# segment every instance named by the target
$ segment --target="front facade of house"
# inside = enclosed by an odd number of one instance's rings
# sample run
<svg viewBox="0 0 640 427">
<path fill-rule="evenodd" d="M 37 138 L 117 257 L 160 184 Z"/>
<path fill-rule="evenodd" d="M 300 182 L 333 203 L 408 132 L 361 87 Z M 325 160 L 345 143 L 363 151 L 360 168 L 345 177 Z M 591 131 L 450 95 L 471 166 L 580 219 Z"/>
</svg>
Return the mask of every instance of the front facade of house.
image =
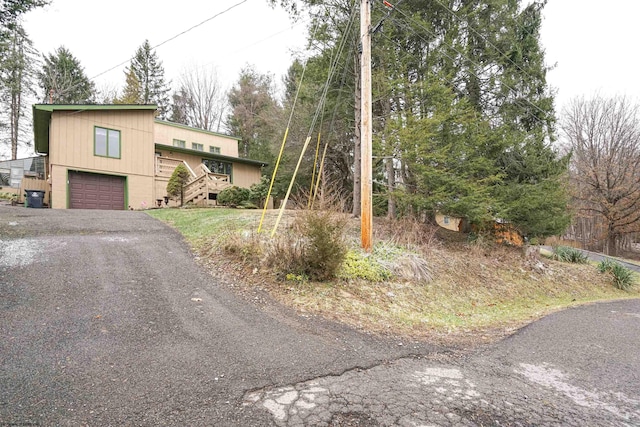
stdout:
<svg viewBox="0 0 640 427">
<path fill-rule="evenodd" d="M 47 180 L 50 185 L 50 205 L 54 208 L 117 209 L 141 209 L 165 204 L 166 187 L 173 170 L 182 162 L 190 172 L 191 178 L 185 189 L 187 202 L 202 205 L 214 205 L 218 192 L 231 185 L 247 187 L 260 181 L 262 162 L 238 158 L 238 138 L 154 119 L 156 107 L 152 105 L 60 105 L 40 104 L 33 107 L 35 144 L 37 153 L 46 154 Z"/>
</svg>

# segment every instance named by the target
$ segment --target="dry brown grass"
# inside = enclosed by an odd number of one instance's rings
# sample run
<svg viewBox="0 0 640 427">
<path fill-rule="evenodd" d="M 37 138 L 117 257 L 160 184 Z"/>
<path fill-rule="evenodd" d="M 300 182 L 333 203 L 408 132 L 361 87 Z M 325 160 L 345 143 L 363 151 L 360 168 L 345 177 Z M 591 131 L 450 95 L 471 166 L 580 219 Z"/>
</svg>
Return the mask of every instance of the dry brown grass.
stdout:
<svg viewBox="0 0 640 427">
<path fill-rule="evenodd" d="M 214 266 L 233 266 L 223 270 L 233 277 L 233 282 L 248 289 L 257 286 L 267 290 L 274 299 L 303 313 L 316 314 L 371 332 L 404 337 L 437 339 L 447 343 L 486 340 L 500 336 L 548 313 L 569 306 L 596 301 L 640 297 L 640 285 L 627 292 L 615 289 L 606 275 L 599 274 L 593 266 L 562 263 L 541 258 L 534 267 L 520 249 L 494 245 L 486 241 L 469 244 L 457 233 L 445 233 L 432 227 L 409 220 L 398 222 L 375 219 L 375 245 L 387 244 L 413 249 L 401 255 L 407 257 L 407 265 L 398 267 L 408 270 L 408 274 L 396 273 L 393 279 L 374 284 L 363 280 L 336 280 L 325 282 L 311 282 L 299 279 L 285 280 L 273 274 L 269 266 L 255 260 L 265 258 L 263 253 L 245 248 L 256 246 L 256 239 L 268 239 L 268 232 L 259 235 L 255 233 L 261 212 L 245 211 L 237 214 L 240 240 L 229 240 L 238 261 L 245 260 L 243 267 L 229 261 L 209 245 L 201 245 L 199 252 L 205 254 L 204 248 L 209 248 L 207 257 Z M 359 242 L 359 219 L 351 218 L 348 233 L 352 242 Z M 277 213 L 269 211 L 264 229 L 270 231 Z M 428 276 L 429 281 L 408 279 L 417 274 Z M 287 221 L 290 225 L 297 212 L 287 212 Z M 286 224 L 279 229 L 286 231 Z"/>
</svg>

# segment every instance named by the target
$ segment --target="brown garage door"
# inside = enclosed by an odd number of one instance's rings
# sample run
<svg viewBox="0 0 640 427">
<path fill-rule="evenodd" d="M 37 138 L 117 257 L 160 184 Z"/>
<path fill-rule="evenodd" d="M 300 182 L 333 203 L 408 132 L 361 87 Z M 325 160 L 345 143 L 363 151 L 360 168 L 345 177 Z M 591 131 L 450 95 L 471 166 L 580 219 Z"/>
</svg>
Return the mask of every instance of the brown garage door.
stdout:
<svg viewBox="0 0 640 427">
<path fill-rule="evenodd" d="M 70 208 L 75 209 L 123 210 L 125 207 L 125 178 L 123 177 L 69 171 Z"/>
</svg>

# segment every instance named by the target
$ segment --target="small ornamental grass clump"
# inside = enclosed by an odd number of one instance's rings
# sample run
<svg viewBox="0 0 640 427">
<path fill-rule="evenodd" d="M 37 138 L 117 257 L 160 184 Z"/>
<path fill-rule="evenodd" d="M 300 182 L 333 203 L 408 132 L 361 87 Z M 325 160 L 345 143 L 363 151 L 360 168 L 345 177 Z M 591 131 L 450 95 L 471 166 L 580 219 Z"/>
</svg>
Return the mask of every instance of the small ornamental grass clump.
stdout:
<svg viewBox="0 0 640 427">
<path fill-rule="evenodd" d="M 583 252 L 578 249 L 572 247 L 564 246 L 558 246 L 553 248 L 553 252 L 552 259 L 565 262 L 573 263 L 584 264 L 588 262 L 588 258 Z"/>
<path fill-rule="evenodd" d="M 614 286 L 619 289 L 624 290 L 629 290 L 633 285 L 634 279 L 632 271 L 620 264 L 609 259 L 605 259 L 599 263 L 597 267 L 599 272 L 604 273 L 609 272 L 612 277 Z"/>
</svg>

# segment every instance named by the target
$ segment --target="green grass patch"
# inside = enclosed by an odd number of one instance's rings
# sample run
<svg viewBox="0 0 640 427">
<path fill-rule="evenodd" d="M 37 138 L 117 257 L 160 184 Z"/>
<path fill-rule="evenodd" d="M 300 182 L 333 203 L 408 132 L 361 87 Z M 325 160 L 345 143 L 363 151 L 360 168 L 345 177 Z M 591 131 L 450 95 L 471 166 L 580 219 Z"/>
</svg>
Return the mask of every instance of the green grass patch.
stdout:
<svg viewBox="0 0 640 427">
<path fill-rule="evenodd" d="M 205 244 L 208 244 L 214 238 L 234 231 L 249 230 L 256 221 L 255 210 L 248 216 L 246 211 L 229 209 L 194 208 L 190 209 L 168 208 L 150 210 L 146 211 L 149 215 L 166 223 L 177 229 L 194 248 L 199 249 Z"/>
<path fill-rule="evenodd" d="M 258 250 L 260 242 L 278 243 L 277 237 L 290 232 L 296 213 L 286 212 L 274 241 L 269 236 L 278 211 L 268 211 L 263 226 L 264 233 L 256 234 L 262 211 L 228 209 L 159 209 L 149 211 L 150 215 L 172 225 L 197 249 L 206 247 L 213 263 L 222 261 L 231 268 L 228 274 L 236 274 L 235 282 L 251 288 L 252 277 L 277 300 L 302 312 L 316 314 L 373 332 L 416 337 L 423 336 L 480 333 L 496 329 L 510 330 L 558 309 L 589 302 L 640 297 L 640 286 L 617 289 L 608 274 L 601 274 L 590 264 L 560 262 L 542 258 L 543 272 L 530 267 L 520 249 L 500 247 L 485 248 L 458 242 L 437 242 L 432 238 L 425 243 L 402 246 L 401 230 L 393 230 L 393 241 L 379 235 L 374 243 L 374 252 L 368 255 L 358 247 L 359 227 L 356 218 L 348 229 L 347 241 L 351 242 L 337 278 L 330 281 L 314 282 L 303 274 L 292 271 L 289 275 L 273 275 L 264 261 L 269 244 L 264 245 L 265 251 Z M 211 252 L 211 241 L 218 242 L 219 251 Z M 245 272 L 260 269 L 260 274 L 252 275 Z M 234 247 L 236 251 L 225 251 L 224 245 Z"/>
</svg>

